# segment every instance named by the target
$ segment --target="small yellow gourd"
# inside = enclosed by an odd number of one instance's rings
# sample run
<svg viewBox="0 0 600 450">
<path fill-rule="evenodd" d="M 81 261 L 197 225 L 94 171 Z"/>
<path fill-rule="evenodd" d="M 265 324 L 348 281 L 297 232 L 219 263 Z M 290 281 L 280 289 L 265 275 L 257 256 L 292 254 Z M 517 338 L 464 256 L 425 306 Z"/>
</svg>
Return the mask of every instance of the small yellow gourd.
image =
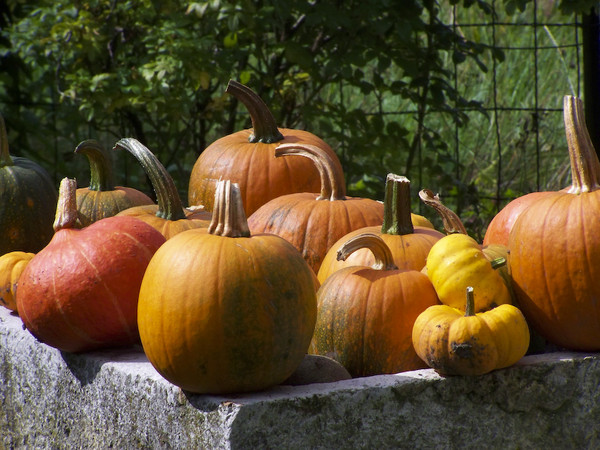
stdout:
<svg viewBox="0 0 600 450">
<path fill-rule="evenodd" d="M 15 296 L 19 277 L 29 262 L 35 255 L 34 253 L 19 251 L 12 251 L 0 256 L 0 305 L 1 305 L 13 311 L 17 311 Z"/>
<path fill-rule="evenodd" d="M 507 261 L 503 258 L 490 261 L 478 243 L 472 238 L 465 234 L 458 233 L 445 236 L 434 244 L 428 253 L 426 265 L 426 270 L 442 304 L 447 305 L 465 311 L 464 293 L 467 286 L 472 286 L 478 295 L 475 301 L 475 312 L 482 312 L 503 304 L 511 304 L 511 293 L 499 272 L 495 269 Z"/>
<path fill-rule="evenodd" d="M 412 340 L 416 353 L 430 367 L 444 375 L 480 375 L 513 365 L 525 355 L 529 345 L 530 336 L 527 322 L 519 309 L 509 304 L 504 304 L 483 313 L 474 314 L 474 296 L 473 289 L 470 285 L 466 290 L 467 294 L 466 310 L 464 314 L 457 309 L 444 305 L 435 305 L 428 308 L 417 317 L 413 327 Z"/>
</svg>

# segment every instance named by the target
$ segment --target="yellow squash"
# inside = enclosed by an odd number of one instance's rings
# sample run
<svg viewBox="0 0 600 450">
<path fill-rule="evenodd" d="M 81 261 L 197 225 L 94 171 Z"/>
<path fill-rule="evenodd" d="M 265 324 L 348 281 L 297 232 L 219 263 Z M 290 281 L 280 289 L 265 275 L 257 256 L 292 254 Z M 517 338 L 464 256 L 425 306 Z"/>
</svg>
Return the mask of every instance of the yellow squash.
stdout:
<svg viewBox="0 0 600 450">
<path fill-rule="evenodd" d="M 476 314 L 473 310 L 474 300 L 473 287 L 467 287 L 466 313 L 445 305 L 431 306 L 418 316 L 413 326 L 412 341 L 417 355 L 432 368 L 444 375 L 480 375 L 513 365 L 525 355 L 529 345 L 530 338 L 528 326 L 522 312 L 513 305 L 504 304 L 485 312 Z"/>
<path fill-rule="evenodd" d="M 478 243 L 472 238 L 465 234 L 458 233 L 445 236 L 433 245 L 427 257 L 426 267 L 427 273 L 437 293 L 441 303 L 465 311 L 464 293 L 467 286 L 472 286 L 478 294 L 475 300 L 475 312 L 480 312 L 488 310 L 502 304 L 511 303 L 511 292 L 496 268 L 507 262 L 503 257 L 490 261 Z"/>
<path fill-rule="evenodd" d="M 13 311 L 17 311 L 15 296 L 19 277 L 29 262 L 35 255 L 34 253 L 19 251 L 12 251 L 0 256 L 0 304 Z"/>
</svg>

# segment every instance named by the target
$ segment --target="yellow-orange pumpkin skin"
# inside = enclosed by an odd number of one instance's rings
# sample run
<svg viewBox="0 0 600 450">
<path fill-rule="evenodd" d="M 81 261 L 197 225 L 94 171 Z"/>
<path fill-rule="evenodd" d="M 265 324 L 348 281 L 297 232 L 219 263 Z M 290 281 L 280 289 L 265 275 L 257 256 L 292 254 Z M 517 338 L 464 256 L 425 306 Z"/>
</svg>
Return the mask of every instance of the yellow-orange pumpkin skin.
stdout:
<svg viewBox="0 0 600 450">
<path fill-rule="evenodd" d="M 17 311 L 16 300 L 16 292 L 18 285 L 18 280 L 21 274 L 29 262 L 36 254 L 33 253 L 18 251 L 13 251 L 0 256 L 0 305 L 1 305 L 13 311 Z"/>
<path fill-rule="evenodd" d="M 261 235 L 230 237 L 199 229 L 183 232 L 172 238 L 155 254 L 144 276 L 138 304 L 138 322 L 143 348 L 150 361 L 161 375 L 184 390 L 199 393 L 229 393 L 261 390 L 282 382 L 290 376 L 305 356 L 313 333 L 316 317 L 316 297 L 314 275 L 298 251 L 289 243 L 275 235 Z"/>
<path fill-rule="evenodd" d="M 412 335 L 412 341 L 416 352 L 428 366 L 445 375 L 481 375 L 497 369 L 508 367 L 514 364 L 526 354 L 530 339 L 528 324 L 520 310 L 513 305 L 504 304 L 485 312 L 474 314 L 472 305 L 466 307 L 466 314 L 462 311 L 446 305 L 436 305 L 428 308 L 415 320 Z"/>
<path fill-rule="evenodd" d="M 464 291 L 469 286 L 473 286 L 477 294 L 475 298 L 475 312 L 481 312 L 512 301 L 511 291 L 499 272 L 494 267 L 479 244 L 467 234 L 448 234 L 433 245 L 427 257 L 426 271 L 435 288 L 441 303 L 464 311 Z"/>
</svg>

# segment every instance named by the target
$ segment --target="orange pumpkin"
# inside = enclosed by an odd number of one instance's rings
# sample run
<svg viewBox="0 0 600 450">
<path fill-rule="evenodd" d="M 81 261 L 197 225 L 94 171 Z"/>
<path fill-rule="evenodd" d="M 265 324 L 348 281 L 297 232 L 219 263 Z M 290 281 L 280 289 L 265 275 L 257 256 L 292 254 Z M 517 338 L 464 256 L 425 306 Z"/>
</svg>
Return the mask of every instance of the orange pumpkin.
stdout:
<svg viewBox="0 0 600 450">
<path fill-rule="evenodd" d="M 428 277 L 419 271 L 398 269 L 394 264 L 392 253 L 381 237 L 371 233 L 364 233 L 349 239 L 338 251 L 341 260 L 364 247 L 373 253 L 375 262 L 373 267 L 357 266 L 342 268 L 331 275 L 323 284 L 317 294 L 318 306 L 317 323 L 310 349 L 311 353 L 327 356 L 340 362 L 354 377 L 391 373 L 427 367 L 417 355 L 412 344 L 412 331 L 415 320 L 426 308 L 440 303 Z"/>
<path fill-rule="evenodd" d="M 384 217 L 382 225 L 362 228 L 351 232 L 341 238 L 328 250 L 318 271 L 318 278 L 321 283 L 334 272 L 342 268 L 354 265 L 363 266 L 371 266 L 374 261 L 373 253 L 367 248 L 353 252 L 346 260 L 337 260 L 337 252 L 349 238 L 367 232 L 379 235 L 391 250 L 396 266 L 402 269 L 421 270 L 425 265 L 427 255 L 432 245 L 444 235 L 431 227 L 414 226 L 414 222 L 421 223 L 421 216 L 411 213 L 410 190 L 410 181 L 405 177 L 392 174 L 387 174 L 384 203 Z"/>
<path fill-rule="evenodd" d="M 381 225 L 383 218 L 383 204 L 372 199 L 347 197 L 345 193 L 345 182 L 343 173 L 326 152 L 320 148 L 311 145 L 289 144 L 282 144 L 275 150 L 275 157 L 281 157 L 298 155 L 312 160 L 320 173 L 321 193 L 299 193 L 284 195 L 270 201 L 261 207 L 248 218 L 248 223 L 252 233 L 272 233 L 282 237 L 294 245 L 302 254 L 314 272 L 318 273 L 322 261 L 326 253 L 336 241 L 349 232 L 367 226 Z"/>
<path fill-rule="evenodd" d="M 95 140 L 85 140 L 76 147 L 75 153 L 84 155 L 88 158 L 90 169 L 90 186 L 77 189 L 77 204 L 80 226 L 85 227 L 100 219 L 113 216 L 125 209 L 140 205 L 154 205 L 152 199 L 145 194 L 133 188 L 116 186 L 114 181 L 112 152 L 108 150 Z"/>
<path fill-rule="evenodd" d="M 551 343 L 573 350 L 600 351 L 600 283 L 600 231 L 598 219 L 600 212 L 600 164 L 585 125 L 582 102 L 576 97 L 566 96 L 564 100 L 564 114 L 566 133 L 572 173 L 572 185 L 568 190 L 550 193 L 538 199 L 520 214 L 514 224 L 509 236 L 509 260 L 513 284 L 520 308 L 531 325 Z"/>
<path fill-rule="evenodd" d="M 231 180 L 240 186 L 245 211 L 248 216 L 270 200 L 283 195 L 298 192 L 316 192 L 319 188 L 319 175 L 313 164 L 303 158 L 279 159 L 274 158 L 275 149 L 278 145 L 292 143 L 313 145 L 320 148 L 329 155 L 333 162 L 341 171 L 341 165 L 336 155 L 327 143 L 310 132 L 296 129 L 278 128 L 273 115 L 259 96 L 246 86 L 232 80 L 228 84 L 226 91 L 244 104 L 249 111 L 253 128 L 239 131 L 216 140 L 201 153 L 193 167 L 189 180 L 188 201 L 190 205 L 203 205 L 207 211 L 212 211 L 216 182 L 221 179 Z"/>
<path fill-rule="evenodd" d="M 168 239 L 180 232 L 195 228 L 207 228 L 212 216 L 200 206 L 192 208 L 183 208 L 177 189 L 171 176 L 157 158 L 149 149 L 134 138 L 126 138 L 120 140 L 115 144 L 115 148 L 123 148 L 133 155 L 144 169 L 150 180 L 157 197 L 157 205 L 144 205 L 129 208 L 118 213 L 119 216 L 131 216 L 148 223 L 159 231 Z"/>
<path fill-rule="evenodd" d="M 147 268 L 140 292 L 138 310 L 140 336 L 145 353 L 158 372 L 171 382 L 185 390 L 200 393 L 229 393 L 260 390 L 285 381 L 303 361 L 313 333 L 316 317 L 316 297 L 311 270 L 297 250 L 282 238 L 270 234 L 250 235 L 237 186 L 226 180 L 218 183 L 212 222 L 208 230 L 200 229 L 185 231 L 167 241 L 155 255 Z"/>
</svg>

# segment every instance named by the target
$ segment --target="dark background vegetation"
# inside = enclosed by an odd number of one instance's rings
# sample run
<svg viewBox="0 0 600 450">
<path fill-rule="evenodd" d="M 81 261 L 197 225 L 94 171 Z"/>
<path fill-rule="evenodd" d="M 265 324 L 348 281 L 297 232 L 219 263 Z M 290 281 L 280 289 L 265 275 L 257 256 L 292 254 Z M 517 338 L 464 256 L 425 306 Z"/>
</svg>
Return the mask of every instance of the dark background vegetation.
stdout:
<svg viewBox="0 0 600 450">
<path fill-rule="evenodd" d="M 188 179 L 193 163 L 207 145 L 222 136 L 251 126 L 245 109 L 224 91 L 229 79 L 236 79 L 256 91 L 271 108 L 280 126 L 306 129 L 322 137 L 336 150 L 345 169 L 349 194 L 381 198 L 387 172 L 408 176 L 415 191 L 425 187 L 441 193 L 443 198 L 464 217 L 471 233 L 480 238 L 493 214 L 510 199 L 532 190 L 560 188 L 568 179 L 560 112 L 562 95 L 581 92 L 571 82 L 579 54 L 562 50 L 555 37 L 578 32 L 568 28 L 536 27 L 534 38 L 550 36 L 546 65 L 536 80 L 536 103 L 545 85 L 558 119 L 548 123 L 547 148 L 539 147 L 540 123 L 525 112 L 517 118 L 518 126 L 501 123 L 488 107 L 501 93 L 522 103 L 532 90 L 527 83 L 542 58 L 528 64 L 508 59 L 501 36 L 531 40 L 524 27 L 514 27 L 532 8 L 542 21 L 570 21 L 576 14 L 588 12 L 597 2 L 512 0 L 500 1 L 333 0 L 209 1 L 156 0 L 120 1 L 7 0 L 0 5 L 0 110 L 7 124 L 11 154 L 29 157 L 47 168 L 57 183 L 64 176 L 76 177 L 81 187 L 88 182 L 87 161 L 72 152 L 79 141 L 93 137 L 110 147 L 121 137 L 136 137 L 156 153 L 173 177 L 184 200 L 187 196 Z M 119 183 L 147 191 L 151 189 L 135 162 L 122 153 L 117 156 Z M 529 167 L 532 161 L 524 158 L 535 133 L 537 171 L 503 177 L 518 167 Z M 483 25 L 466 27 L 457 26 L 456 14 Z M 497 150 L 497 135 L 511 135 L 511 143 Z M 546 151 L 549 161 L 540 177 L 540 152 Z M 413 210 L 431 217 L 414 196 Z"/>
</svg>

